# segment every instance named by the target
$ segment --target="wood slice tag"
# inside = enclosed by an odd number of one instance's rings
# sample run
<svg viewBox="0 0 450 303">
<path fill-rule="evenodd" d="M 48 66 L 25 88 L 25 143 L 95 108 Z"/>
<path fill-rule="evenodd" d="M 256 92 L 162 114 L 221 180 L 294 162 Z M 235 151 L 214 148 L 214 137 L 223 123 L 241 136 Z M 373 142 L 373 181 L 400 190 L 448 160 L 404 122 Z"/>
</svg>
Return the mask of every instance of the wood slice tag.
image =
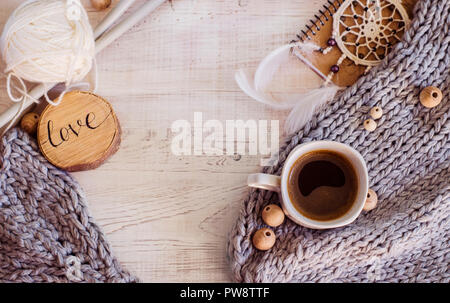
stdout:
<svg viewBox="0 0 450 303">
<path fill-rule="evenodd" d="M 120 138 L 121 132 L 119 123 L 115 114 L 110 104 L 102 98 L 89 92 L 74 91 L 66 94 L 58 106 L 48 105 L 42 113 L 39 122 L 37 132 L 38 144 L 41 151 L 44 156 L 49 162 L 58 167 L 68 171 L 79 171 L 93 169 L 101 165 L 106 159 L 117 151 L 120 144 Z"/>
</svg>

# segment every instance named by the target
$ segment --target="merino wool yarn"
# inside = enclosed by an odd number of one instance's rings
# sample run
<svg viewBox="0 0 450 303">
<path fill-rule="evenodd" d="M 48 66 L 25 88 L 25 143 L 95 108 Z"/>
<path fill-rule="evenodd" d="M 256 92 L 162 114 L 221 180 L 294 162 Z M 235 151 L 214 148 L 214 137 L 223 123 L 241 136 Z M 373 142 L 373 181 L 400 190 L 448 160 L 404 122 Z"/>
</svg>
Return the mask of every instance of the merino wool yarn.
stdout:
<svg viewBox="0 0 450 303">
<path fill-rule="evenodd" d="M 264 225 L 260 215 L 265 206 L 278 200 L 278 196 L 265 190 L 252 189 L 242 205 L 240 214 L 231 232 L 228 244 L 228 252 L 234 280 L 243 282 L 450 282 L 450 71 L 450 0 L 419 0 L 414 10 L 414 17 L 401 42 L 395 45 L 385 60 L 360 79 L 355 84 L 337 95 L 324 109 L 319 112 L 298 132 L 289 138 L 279 151 L 279 164 L 263 169 L 265 173 L 280 175 L 286 157 L 297 145 L 314 140 L 332 140 L 347 144 L 359 151 L 366 161 L 369 173 L 370 187 L 378 194 L 378 206 L 369 212 L 364 212 L 351 224 L 337 229 L 315 230 L 300 226 L 288 219 L 281 225 L 273 229 L 278 240 L 270 250 L 262 252 L 255 249 L 251 243 L 252 235 Z M 430 85 L 438 87 L 443 92 L 443 98 L 439 105 L 430 109 L 421 105 L 419 98 L 421 90 Z M 384 115 L 377 121 L 378 127 L 372 132 L 367 132 L 362 125 L 370 110 L 374 106 L 382 107 Z"/>
<path fill-rule="evenodd" d="M 88 73 L 92 67 L 95 54 L 95 42 L 92 28 L 89 22 L 87 14 L 79 0 L 28 0 L 21 5 L 12 13 L 5 26 L 0 41 L 0 50 L 6 65 L 5 73 L 10 73 L 21 79 L 33 82 L 53 84 L 62 82 L 68 84 L 81 81 Z"/>
</svg>

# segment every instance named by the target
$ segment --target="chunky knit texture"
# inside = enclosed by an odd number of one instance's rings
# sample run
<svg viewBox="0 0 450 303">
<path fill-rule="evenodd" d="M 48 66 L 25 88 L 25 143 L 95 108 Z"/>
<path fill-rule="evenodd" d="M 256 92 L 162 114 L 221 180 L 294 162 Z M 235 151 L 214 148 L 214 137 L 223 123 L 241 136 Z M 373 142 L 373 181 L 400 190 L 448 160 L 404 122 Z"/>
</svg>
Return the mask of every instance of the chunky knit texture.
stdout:
<svg viewBox="0 0 450 303">
<path fill-rule="evenodd" d="M 39 152 L 35 141 L 17 127 L 8 132 L 1 140 L 0 201 L 0 282 L 135 282 L 136 278 L 124 271 L 111 253 L 111 249 L 103 233 L 88 214 L 85 197 L 77 182 L 67 173 L 56 168 L 47 161 Z M 80 266 L 76 269 L 72 260 L 78 261 Z"/>
<path fill-rule="evenodd" d="M 280 151 L 280 159 L 277 165 L 264 169 L 265 173 L 280 174 L 284 161 L 292 149 L 304 142 L 326 139 L 346 143 L 359 151 L 367 162 L 371 188 L 377 192 L 379 199 L 377 208 L 361 215 L 355 222 L 342 228 L 327 230 L 313 230 L 302 227 L 289 220 L 274 230 L 277 237 L 276 245 L 267 252 L 256 251 L 251 242 L 251 237 L 256 230 L 264 226 L 261 217 L 261 210 L 272 201 L 278 199 L 277 195 L 263 190 L 251 190 L 230 236 L 228 251 L 234 279 L 238 281 L 255 282 L 367 282 L 375 281 L 399 282 L 450 282 L 450 184 L 450 119 L 449 87 L 450 81 L 450 0 L 420 0 L 416 6 L 413 20 L 402 41 L 396 45 L 386 60 L 352 86 L 341 93 L 299 132 L 290 138 Z M 420 105 L 418 96 L 422 88 L 430 85 L 437 86 L 443 91 L 444 98 L 440 105 L 431 110 Z M 372 134 L 364 130 L 362 124 L 372 106 L 382 106 L 385 115 L 378 121 L 378 127 Z"/>
</svg>

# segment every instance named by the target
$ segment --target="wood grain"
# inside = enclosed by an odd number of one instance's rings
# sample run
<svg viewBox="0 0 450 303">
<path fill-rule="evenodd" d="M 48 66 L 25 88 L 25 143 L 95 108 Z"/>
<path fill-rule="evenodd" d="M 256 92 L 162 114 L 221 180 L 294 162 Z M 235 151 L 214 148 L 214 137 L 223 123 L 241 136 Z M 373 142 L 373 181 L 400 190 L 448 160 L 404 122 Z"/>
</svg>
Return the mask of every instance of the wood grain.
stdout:
<svg viewBox="0 0 450 303">
<path fill-rule="evenodd" d="M 287 111 L 277 111 L 251 100 L 239 89 L 234 80 L 234 73 L 239 68 L 255 69 L 259 61 L 273 49 L 290 41 L 326 1 L 322 0 L 177 0 L 164 5 L 101 53 L 97 58 L 100 85 L 97 93 L 110 101 L 121 123 L 123 133 L 121 149 L 98 169 L 73 174 L 85 190 L 91 213 L 106 233 L 116 255 L 123 265 L 146 282 L 230 282 L 230 273 L 225 251 L 227 236 L 247 194 L 246 179 L 248 174 L 260 171 L 259 157 L 244 155 L 238 160 L 230 156 L 176 156 L 171 153 L 171 123 L 178 119 L 192 120 L 194 111 L 202 111 L 204 119 L 216 119 L 224 122 L 231 119 L 280 120 L 280 127 L 287 115 Z M 0 21 L 1 27 L 10 13 L 21 1 L 11 0 L 1 2 Z M 83 0 L 93 25 L 97 24 L 108 10 L 98 12 L 90 7 L 89 1 Z M 4 79 L 0 83 L 0 112 L 8 106 Z M 299 86 L 300 81 L 291 81 L 288 85 Z"/>
<path fill-rule="evenodd" d="M 73 91 L 64 95 L 58 106 L 48 105 L 43 111 L 40 117 L 37 130 L 37 138 L 39 147 L 42 153 L 47 160 L 54 165 L 62 169 L 70 172 L 94 169 L 99 166 L 108 158 L 118 150 L 120 143 L 120 127 L 116 116 L 110 104 L 104 99 L 92 93 L 79 91 Z"/>
</svg>

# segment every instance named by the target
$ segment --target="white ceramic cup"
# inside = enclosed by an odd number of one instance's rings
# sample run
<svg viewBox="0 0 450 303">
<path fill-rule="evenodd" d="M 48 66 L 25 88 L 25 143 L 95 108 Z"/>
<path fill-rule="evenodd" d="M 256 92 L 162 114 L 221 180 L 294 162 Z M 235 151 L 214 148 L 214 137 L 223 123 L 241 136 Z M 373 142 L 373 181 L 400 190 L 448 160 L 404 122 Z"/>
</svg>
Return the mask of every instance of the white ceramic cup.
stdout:
<svg viewBox="0 0 450 303">
<path fill-rule="evenodd" d="M 348 145 L 332 141 L 314 141 L 299 145 L 291 152 L 286 160 L 280 176 L 260 173 L 249 175 L 248 182 L 249 186 L 268 190 L 275 191 L 281 194 L 281 205 L 286 215 L 293 221 L 308 228 L 319 229 L 324 229 L 340 227 L 352 223 L 360 214 L 365 204 L 368 192 L 368 174 L 366 165 L 364 160 L 360 153 Z M 289 196 L 287 188 L 289 174 L 292 166 L 298 158 L 310 152 L 319 150 L 326 150 L 333 151 L 342 155 L 349 160 L 356 172 L 358 184 L 356 199 L 350 210 L 345 214 L 339 218 L 327 221 L 322 221 L 310 219 L 299 212 L 294 206 Z"/>
</svg>

